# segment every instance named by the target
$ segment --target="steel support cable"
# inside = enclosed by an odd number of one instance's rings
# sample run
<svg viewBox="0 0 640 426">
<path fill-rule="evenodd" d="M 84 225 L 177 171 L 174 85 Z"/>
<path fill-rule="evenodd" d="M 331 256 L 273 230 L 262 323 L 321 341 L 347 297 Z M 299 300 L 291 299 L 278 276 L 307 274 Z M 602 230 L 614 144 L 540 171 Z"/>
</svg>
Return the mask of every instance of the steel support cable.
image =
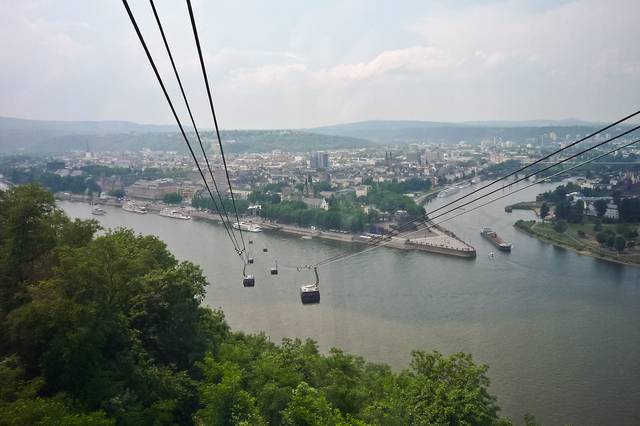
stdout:
<svg viewBox="0 0 640 426">
<path fill-rule="evenodd" d="M 505 198 L 536 185 L 540 184 L 552 178 L 590 163 L 620 150 L 640 142 L 640 139 L 638 139 L 599 155 L 595 157 L 546 177 L 517 189 L 506 194 L 464 211 L 456 215 L 442 220 L 436 223 L 414 232 L 416 233 L 431 229 L 447 221 L 451 220 Z M 365 249 L 348 255 L 341 258 L 337 258 L 321 262 L 316 265 L 318 267 L 345 260 L 368 252 L 383 246 L 388 246 L 391 242 L 383 242 L 379 244 L 371 246 Z"/>
<path fill-rule="evenodd" d="M 489 192 L 448 210 L 432 218 L 428 218 L 427 214 L 423 215 L 416 219 L 410 221 L 388 234 L 381 237 L 376 241 L 367 243 L 375 246 L 385 240 L 405 231 L 410 226 L 421 221 L 429 220 L 431 221 L 470 204 L 504 189 L 505 188 L 498 188 Z M 636 130 L 640 129 L 640 124 L 624 132 L 606 140 L 583 150 L 560 161 L 552 164 L 540 170 L 531 173 L 509 184 L 509 186 L 513 185 L 554 167 L 586 153 L 603 145 L 611 142 Z M 337 255 L 318 263 L 317 266 L 323 265 L 341 258 L 342 255 Z M 342 254 L 345 256 L 351 256 L 348 254 Z"/>
<path fill-rule="evenodd" d="M 539 170 L 528 174 L 523 177 L 511 182 L 508 186 L 518 183 L 558 165 L 564 163 L 593 150 L 603 145 L 611 142 L 637 130 L 640 129 L 640 124 L 626 131 L 604 141 L 596 144 L 564 159 L 558 162 L 554 163 Z M 439 214 L 429 219 L 432 220 L 436 219 L 454 210 L 468 205 L 485 197 L 493 194 L 502 190 L 504 188 L 498 188 L 464 203 L 457 206 L 455 208 Z M 428 214 L 424 215 L 428 217 Z"/>
<path fill-rule="evenodd" d="M 178 71 L 170 48 L 161 22 L 154 3 L 154 0 L 149 0 L 157 24 L 166 50 L 177 81 L 193 127 L 210 176 L 212 180 L 214 187 L 224 214 L 230 227 L 231 225 L 231 221 L 223 200 L 213 173 L 196 124 Z M 231 233 L 238 248 L 239 244 L 232 227 L 231 226 Z"/>
<path fill-rule="evenodd" d="M 191 24 L 197 49 L 202 72 L 206 88 L 209 103 L 214 123 L 217 138 L 225 171 L 226 178 L 230 193 L 233 207 L 238 225 L 238 228 L 243 249 L 246 253 L 246 248 L 240 223 L 239 217 L 231 184 L 226 160 L 221 140 L 219 129 L 209 82 L 203 57 L 202 51 L 198 34 L 191 2 L 190 0 L 186 0 L 190 17 Z"/>
<path fill-rule="evenodd" d="M 503 199 L 523 190 L 524 190 L 567 172 L 578 168 L 625 148 L 635 144 L 640 143 L 640 138 L 631 142 L 622 145 L 602 154 L 578 164 L 577 164 L 546 177 L 542 178 L 523 187 L 496 198 L 455 215 L 440 221 L 434 225 L 438 225 L 442 223 L 456 218 L 470 212 L 478 209 L 499 200 Z"/>
<path fill-rule="evenodd" d="M 145 52 L 147 57 L 170 108 L 191 155 L 202 178 L 206 188 L 213 202 L 217 212 L 222 217 L 220 210 L 218 210 L 216 201 L 210 188 L 206 181 L 205 176 L 200 166 L 196 156 L 187 137 L 173 104 L 151 54 L 149 50 L 142 34 L 130 8 L 127 0 L 122 0 L 125 8 L 138 37 Z M 236 252 L 240 255 L 243 253 L 235 243 L 228 228 L 225 223 L 225 229 L 233 245 Z"/>
<path fill-rule="evenodd" d="M 626 116 L 586 136 L 575 141 L 568 145 L 545 156 L 519 169 L 501 177 L 469 193 L 439 207 L 438 208 L 426 213 L 426 215 L 430 215 L 474 194 L 484 189 L 521 172 L 549 158 L 566 150 L 599 134 L 640 114 L 640 110 L 637 111 Z"/>
<path fill-rule="evenodd" d="M 367 243 L 373 245 L 390 238 L 403 232 L 409 227 L 418 222 L 428 220 L 433 220 L 481 199 L 501 190 L 505 188 L 499 188 L 490 192 L 449 210 L 433 218 L 428 218 L 426 214 L 418 218 L 408 222 L 404 225 L 388 234 L 386 234 L 377 241 Z M 603 145 L 621 137 L 638 129 L 640 126 L 637 126 L 631 129 L 605 141 L 595 145 L 561 161 L 528 175 L 527 176 L 509 184 L 512 185 L 551 168 L 563 163 Z M 336 255 L 335 257 L 329 258 L 321 263 L 324 264 L 340 258 L 343 255 Z M 351 256 L 348 254 L 342 254 L 346 256 Z"/>
<path fill-rule="evenodd" d="M 583 154 L 637 130 L 640 129 L 640 125 L 632 128 L 618 135 L 590 147 L 558 162 L 556 162 L 544 168 L 531 173 L 513 182 L 509 183 L 507 187 L 527 179 L 532 176 L 533 176 L 572 159 Z M 426 213 L 417 218 L 407 222 L 406 224 L 393 231 L 396 232 L 402 232 L 414 223 L 418 223 L 425 220 L 423 219 L 433 220 L 459 208 L 461 208 L 492 194 L 505 189 L 501 187 L 480 196 L 472 200 L 456 206 L 445 212 L 430 218 L 428 217 L 429 213 Z M 477 193 L 477 190 L 476 190 L 469 194 Z"/>
<path fill-rule="evenodd" d="M 427 214 L 422 215 L 419 217 L 410 221 L 398 228 L 374 241 L 367 243 L 373 245 L 379 242 L 399 234 L 403 232 L 416 223 L 422 222 L 426 220 L 433 220 L 447 214 L 452 211 L 456 210 L 490 195 L 505 188 L 499 188 L 482 195 L 472 200 L 452 208 L 451 209 L 432 218 L 428 218 Z M 528 175 L 509 184 L 512 185 L 551 168 L 563 163 L 612 141 L 615 140 L 640 128 L 640 126 L 637 126 L 614 137 L 592 146 L 574 155 L 535 172 Z M 338 254 L 335 258 L 340 257 Z"/>
</svg>

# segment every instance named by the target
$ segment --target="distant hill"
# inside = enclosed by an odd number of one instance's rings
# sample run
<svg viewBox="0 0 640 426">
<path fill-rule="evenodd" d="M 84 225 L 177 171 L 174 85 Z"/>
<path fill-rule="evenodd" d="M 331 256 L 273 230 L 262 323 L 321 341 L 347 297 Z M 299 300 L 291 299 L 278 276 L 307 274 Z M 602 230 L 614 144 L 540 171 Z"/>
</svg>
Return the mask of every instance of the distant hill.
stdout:
<svg viewBox="0 0 640 426">
<path fill-rule="evenodd" d="M 386 120 L 357 122 L 313 128 L 308 131 L 330 135 L 361 138 L 384 144 L 422 142 L 426 141 L 435 142 L 456 142 L 463 140 L 474 142 L 493 137 L 498 137 L 516 140 L 524 140 L 537 137 L 542 133 L 554 131 L 560 136 L 567 134 L 583 134 L 601 126 L 601 123 L 593 123 L 572 119 L 562 120 L 504 121 L 486 121 L 453 123 L 422 121 L 392 121 Z"/>
<path fill-rule="evenodd" d="M 367 121 L 295 130 L 224 130 L 220 133 L 228 153 L 284 151 L 295 152 L 306 152 L 316 150 L 364 148 L 377 145 L 419 143 L 423 142 L 454 143 L 464 140 L 471 143 L 493 138 L 500 138 L 504 140 L 525 141 L 537 138 L 543 133 L 556 132 L 561 139 L 566 135 L 585 135 L 602 125 L 570 119 L 557 121 L 545 120 L 523 121 L 491 121 L 454 123 L 422 121 L 395 121 L 389 120 Z M 47 121 L 0 117 L 0 153 L 8 154 L 23 153 L 53 154 L 74 150 L 109 151 L 137 151 L 144 148 L 185 152 L 187 148 L 176 126 L 140 124 L 126 121 Z M 209 130 L 200 132 L 208 143 L 215 143 L 214 134 Z M 195 143 L 195 138 L 188 127 L 191 138 Z"/>
<path fill-rule="evenodd" d="M 144 148 L 185 152 L 187 149 L 177 127 L 170 125 L 151 125 L 122 121 L 45 121 L 0 117 L 0 153 L 26 153 L 53 154 L 73 150 L 84 150 L 88 148 L 92 151 L 136 151 Z M 226 143 L 228 152 L 266 152 L 277 150 L 301 152 L 313 150 L 366 147 L 372 144 L 368 141 L 353 137 L 322 134 L 305 131 L 283 130 L 230 130 L 221 132 L 221 136 Z M 212 131 L 205 131 L 201 134 L 210 141 L 214 138 Z"/>
<path fill-rule="evenodd" d="M 269 152 L 275 150 L 294 152 L 306 152 L 316 150 L 349 149 L 354 148 L 366 148 L 375 144 L 362 138 L 296 130 L 226 130 L 221 132 L 221 136 L 226 142 L 226 151 L 231 152 Z"/>
<path fill-rule="evenodd" d="M 123 121 L 50 121 L 0 117 L 0 152 L 5 153 L 23 152 L 30 153 L 53 153 L 77 149 L 86 149 L 88 143 L 91 149 L 95 149 L 99 146 L 127 146 L 132 143 L 139 144 L 138 138 L 147 139 L 149 135 L 164 133 L 177 133 L 177 126 L 161 125 L 149 125 Z"/>
</svg>

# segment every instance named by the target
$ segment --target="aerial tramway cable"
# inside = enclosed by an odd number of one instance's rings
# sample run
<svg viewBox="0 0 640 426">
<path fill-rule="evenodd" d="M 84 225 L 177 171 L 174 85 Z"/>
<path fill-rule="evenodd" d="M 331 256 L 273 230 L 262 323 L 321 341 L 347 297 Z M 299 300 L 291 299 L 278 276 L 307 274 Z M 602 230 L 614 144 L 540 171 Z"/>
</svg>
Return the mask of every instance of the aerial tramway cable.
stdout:
<svg viewBox="0 0 640 426">
<path fill-rule="evenodd" d="M 207 166 L 226 217 L 226 221 L 219 209 L 215 199 L 186 134 L 139 28 L 126 0 L 122 1 L 136 32 L 190 152 L 215 208 L 238 255 L 248 257 L 232 188 L 209 83 L 192 7 L 190 0 L 186 0 L 193 32 L 219 147 L 242 245 L 241 250 L 230 225 L 229 215 L 225 208 L 198 131 L 174 61 L 153 1 L 150 2 L 157 22 L 184 100 Z M 305 304 L 305 292 L 313 292 L 313 304 L 319 302 L 319 280 L 317 268 L 353 257 L 387 244 L 382 242 L 393 237 L 393 233 L 399 234 L 418 221 L 429 222 L 491 195 L 505 188 L 498 188 L 430 218 L 429 215 L 453 205 L 466 198 L 519 173 L 551 157 L 591 138 L 639 114 L 637 111 L 529 164 L 503 176 L 429 212 L 374 240 L 367 249 L 354 253 L 336 255 L 312 265 L 297 266 L 296 269 L 313 269 L 316 277 L 315 284 L 301 287 L 301 299 Z M 617 148 L 518 189 L 428 226 L 427 229 L 482 207 L 558 175 L 582 166 L 638 142 L 637 140 Z M 634 131 L 640 128 L 637 126 L 631 129 L 535 172 L 529 174 L 507 185 L 507 189 L 515 184 L 566 162 Z M 243 285 L 252 287 L 255 283 L 253 275 L 246 275 L 247 262 L 243 261 Z M 315 300 L 317 291 L 317 302 Z"/>
<path fill-rule="evenodd" d="M 505 194 L 490 200 L 484 203 L 463 211 L 458 214 L 429 225 L 422 229 L 415 231 L 420 232 L 431 229 L 443 223 L 478 209 L 505 198 L 536 185 L 540 184 L 548 180 L 567 172 L 578 168 L 625 148 L 635 144 L 640 143 L 640 138 L 608 151 L 595 157 L 548 176 Z M 362 250 L 339 258 L 329 259 L 318 263 L 317 266 L 325 266 L 335 262 L 346 260 L 373 250 L 382 246 L 387 246 L 390 242 L 382 242 Z"/>
<path fill-rule="evenodd" d="M 480 200 L 502 190 L 502 188 L 498 188 L 464 203 L 454 207 L 432 218 L 427 217 L 429 214 L 442 208 L 434 210 L 406 223 L 406 224 L 393 231 L 378 238 L 374 241 L 367 244 L 377 247 L 379 243 L 404 231 L 418 222 L 422 222 L 426 220 L 433 220 Z M 640 129 L 639 125 L 604 141 L 585 149 L 562 160 L 554 163 L 542 169 L 529 174 L 511 183 L 510 186 L 557 166 L 610 142 L 637 130 Z M 326 259 L 316 264 L 318 266 L 322 266 L 339 260 L 343 260 L 352 256 L 350 253 L 343 253 Z M 523 170 L 531 166 L 540 162 L 538 159 L 537 161 L 518 170 Z M 564 150 L 566 148 L 562 148 L 547 156 L 546 158 Z M 469 195 L 468 194 L 458 199 L 459 201 Z M 503 179 L 496 179 L 493 183 L 501 181 Z M 505 176 L 511 176 L 516 173 L 511 173 Z M 470 194 L 479 192 L 474 190 Z M 485 188 L 491 185 L 486 185 L 481 188 Z M 451 205 L 451 202 L 446 205 Z M 632 117 L 633 115 L 627 117 Z"/>
<path fill-rule="evenodd" d="M 545 160 L 593 137 L 640 114 L 640 110 L 637 111 L 626 116 L 586 136 L 575 141 L 570 144 L 547 155 L 533 162 L 497 179 L 496 179 L 485 185 L 466 194 L 427 213 L 428 214 L 432 214 L 449 206 L 478 192 L 521 172 Z"/>
<path fill-rule="evenodd" d="M 190 0 L 186 0 L 187 5 L 194 37 L 197 49 L 202 72 L 206 88 L 209 103 L 214 123 L 217 139 L 225 172 L 227 182 L 237 222 L 243 249 L 246 253 L 246 249 L 235 200 L 235 198 L 230 180 L 228 169 L 223 147 L 221 140 L 219 128 L 208 78 L 204 61 L 192 6 Z"/>
<path fill-rule="evenodd" d="M 170 48 L 161 22 L 154 3 L 154 0 L 149 0 L 156 21 L 166 50 L 183 98 L 189 116 L 205 161 L 207 169 L 211 178 L 217 195 L 224 214 L 227 220 L 227 224 L 224 226 L 230 226 L 232 237 L 239 248 L 239 244 L 229 218 L 229 215 L 224 204 L 223 198 L 219 190 L 216 180 L 214 176 L 203 144 L 190 107 L 185 91 Z"/>
<path fill-rule="evenodd" d="M 440 221 L 434 225 L 438 225 L 442 223 L 456 218 L 464 214 L 478 209 L 499 200 L 510 196 L 516 193 L 546 181 L 569 171 L 576 169 L 599 159 L 635 144 L 640 143 L 640 138 L 631 142 L 622 145 L 595 157 L 557 172 L 549 176 L 541 178 L 542 179 L 536 181 L 496 198 L 455 215 Z"/>
<path fill-rule="evenodd" d="M 160 85 L 164 95 L 178 126 L 191 155 L 191 156 L 195 163 L 201 177 L 218 213 L 225 224 L 223 217 L 218 207 L 212 192 L 207 182 L 204 174 L 195 154 L 187 137 L 184 129 L 162 79 L 144 38 L 140 30 L 136 20 L 130 8 L 127 0 L 122 0 L 124 6 L 149 62 Z M 233 245 L 236 252 L 241 257 L 243 252 L 236 244 L 227 226 L 225 225 L 225 229 Z"/>
<path fill-rule="evenodd" d="M 504 188 L 499 188 L 497 189 L 478 197 L 461 205 L 456 206 L 445 212 L 440 214 L 433 218 L 428 218 L 428 213 L 408 222 L 401 227 L 381 237 L 376 241 L 368 243 L 375 246 L 380 242 L 403 232 L 408 229 L 408 227 L 418 222 L 423 222 L 427 220 L 431 221 L 437 218 L 464 207 L 467 205 L 493 194 L 502 190 Z M 549 169 L 563 163 L 621 137 L 638 129 L 640 126 L 637 126 L 631 129 L 605 141 L 595 145 L 542 169 L 527 175 L 523 178 L 517 180 L 509 185 L 513 185 L 519 182 Z M 341 255 L 336 255 L 321 262 L 317 265 L 324 265 L 339 260 L 343 260 Z M 343 256 L 351 257 L 350 253 Z"/>
<path fill-rule="evenodd" d="M 536 171 L 528 174 L 521 178 L 517 179 L 506 187 L 513 185 L 547 170 L 560 164 L 562 164 L 588 152 L 603 145 L 611 142 L 621 137 L 640 129 L 640 124 L 626 131 L 604 141 L 594 145 L 553 164 Z M 502 188 L 497 189 L 466 202 L 455 207 L 457 209 L 468 205 L 485 197 L 500 191 Z M 430 221 L 436 219 L 453 210 L 448 210 L 447 212 L 438 214 L 434 217 L 430 217 Z M 435 211 L 426 213 L 425 216 L 428 216 Z"/>
</svg>

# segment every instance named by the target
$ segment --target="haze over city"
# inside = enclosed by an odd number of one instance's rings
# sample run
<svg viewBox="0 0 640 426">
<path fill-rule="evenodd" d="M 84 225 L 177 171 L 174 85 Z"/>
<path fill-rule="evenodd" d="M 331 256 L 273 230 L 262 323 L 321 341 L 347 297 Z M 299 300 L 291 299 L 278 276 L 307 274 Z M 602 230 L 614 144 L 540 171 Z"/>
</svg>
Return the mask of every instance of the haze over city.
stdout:
<svg viewBox="0 0 640 426">
<path fill-rule="evenodd" d="M 457 1 L 453 2 L 333 1 L 312 4 L 290 0 L 281 2 L 196 2 L 207 63 L 223 128 L 300 128 L 371 119 L 409 119 L 439 121 L 556 119 L 575 118 L 600 122 L 610 120 L 633 108 L 633 102 L 640 91 L 640 58 L 638 17 L 640 3 L 633 0 L 610 2 L 590 0 L 564 1 Z M 109 1 L 94 1 L 89 8 L 84 1 L 34 1 L 4 2 L 0 24 L 0 91 L 0 116 L 58 120 L 127 120 L 146 123 L 172 123 L 172 118 L 124 12 Z M 181 2 L 159 1 L 158 6 L 199 122 L 209 128 L 204 89 L 195 54 L 185 5 Z M 131 2 L 165 77 L 171 75 L 147 2 Z M 172 94 L 177 94 L 175 83 L 169 78 Z"/>
</svg>

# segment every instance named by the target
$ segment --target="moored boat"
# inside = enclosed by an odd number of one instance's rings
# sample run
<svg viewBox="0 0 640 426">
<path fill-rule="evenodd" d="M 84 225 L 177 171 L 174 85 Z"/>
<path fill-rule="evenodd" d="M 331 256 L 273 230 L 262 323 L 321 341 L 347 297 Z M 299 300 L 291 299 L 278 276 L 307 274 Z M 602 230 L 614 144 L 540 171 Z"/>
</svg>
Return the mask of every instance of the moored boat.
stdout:
<svg viewBox="0 0 640 426">
<path fill-rule="evenodd" d="M 140 205 L 132 201 L 129 201 L 124 204 L 123 203 L 122 209 L 125 211 L 141 214 L 145 214 L 148 212 L 146 208 L 146 206 Z"/>
<path fill-rule="evenodd" d="M 190 220 L 191 216 L 188 215 L 179 210 L 175 209 L 173 209 L 165 208 L 160 211 L 159 215 L 165 217 L 166 217 L 183 220 Z"/>
<path fill-rule="evenodd" d="M 241 222 L 243 221 L 239 222 L 236 222 L 232 223 L 233 228 L 235 229 L 244 231 L 249 232 L 262 232 L 262 228 L 259 225 L 252 223 Z"/>
</svg>

